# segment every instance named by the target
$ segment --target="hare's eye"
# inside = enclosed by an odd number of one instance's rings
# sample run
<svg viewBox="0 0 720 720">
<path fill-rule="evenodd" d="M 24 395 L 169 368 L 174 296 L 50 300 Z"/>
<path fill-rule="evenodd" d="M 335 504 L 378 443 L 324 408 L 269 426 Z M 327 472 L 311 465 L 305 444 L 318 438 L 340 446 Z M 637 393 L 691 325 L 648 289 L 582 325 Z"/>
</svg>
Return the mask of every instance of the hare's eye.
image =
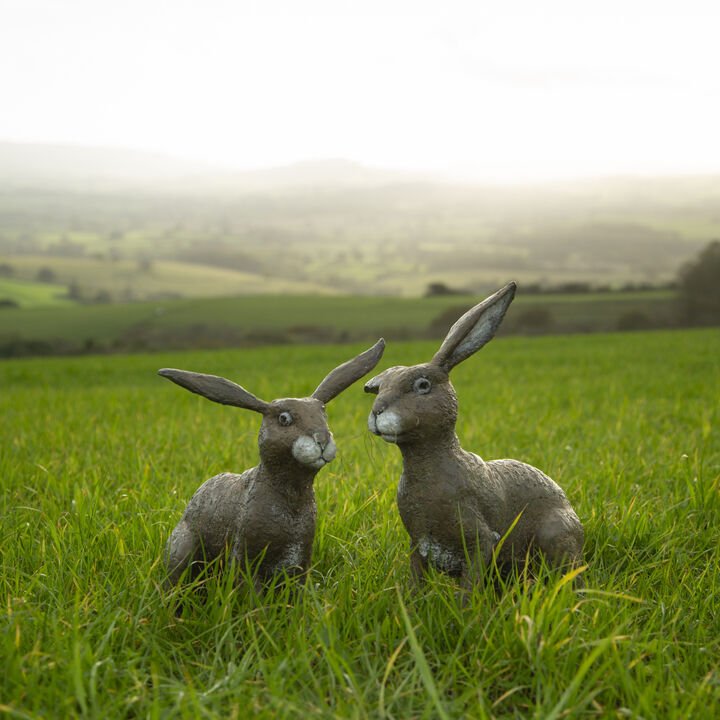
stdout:
<svg viewBox="0 0 720 720">
<path fill-rule="evenodd" d="M 293 421 L 293 416 L 288 412 L 286 411 L 279 414 L 278 419 L 279 424 L 283 426 L 287 426 L 291 425 Z"/>
<path fill-rule="evenodd" d="M 431 382 L 427 378 L 421 377 L 415 380 L 413 384 L 413 389 L 416 393 L 421 394 L 425 394 L 431 391 Z"/>
</svg>

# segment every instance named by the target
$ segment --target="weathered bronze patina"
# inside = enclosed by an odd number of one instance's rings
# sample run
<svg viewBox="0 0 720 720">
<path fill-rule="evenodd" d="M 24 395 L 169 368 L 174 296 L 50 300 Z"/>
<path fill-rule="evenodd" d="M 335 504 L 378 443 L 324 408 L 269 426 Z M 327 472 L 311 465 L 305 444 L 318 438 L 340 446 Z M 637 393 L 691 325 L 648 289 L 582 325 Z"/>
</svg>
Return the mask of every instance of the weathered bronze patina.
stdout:
<svg viewBox="0 0 720 720">
<path fill-rule="evenodd" d="M 327 423 L 325 404 L 374 368 L 385 350 L 382 338 L 371 348 L 333 370 L 307 399 L 289 398 L 265 402 L 235 383 L 220 377 L 173 369 L 162 369 L 158 373 L 189 390 L 213 401 L 259 412 L 263 417 L 258 439 L 260 464 L 240 474 L 223 473 L 210 478 L 195 492 L 167 544 L 165 554 L 167 589 L 175 586 L 187 568 L 195 577 L 206 563 L 226 556 L 239 572 L 251 566 L 257 589 L 278 574 L 299 575 L 304 580 L 310 565 L 317 515 L 313 481 L 318 471 L 335 457 L 336 447 Z"/>
<path fill-rule="evenodd" d="M 451 369 L 477 351 L 493 337 L 515 293 L 516 285 L 511 283 L 464 314 L 450 330 L 437 353 L 428 364 L 391 367 L 367 382 L 364 391 L 378 395 L 368 419 L 369 431 L 398 446 L 404 461 L 397 494 L 399 512 L 411 541 L 411 569 L 414 582 L 419 585 L 428 566 L 461 578 L 462 585 L 469 587 L 480 578 L 501 538 L 505 538 L 497 554 L 497 564 L 503 568 L 525 559 L 532 548 L 542 552 L 550 565 L 571 568 L 582 563 L 583 528 L 561 487 L 537 468 L 513 459 L 484 461 L 477 455 L 462 449 L 455 431 L 458 406 L 455 392 L 448 375 Z"/>
</svg>

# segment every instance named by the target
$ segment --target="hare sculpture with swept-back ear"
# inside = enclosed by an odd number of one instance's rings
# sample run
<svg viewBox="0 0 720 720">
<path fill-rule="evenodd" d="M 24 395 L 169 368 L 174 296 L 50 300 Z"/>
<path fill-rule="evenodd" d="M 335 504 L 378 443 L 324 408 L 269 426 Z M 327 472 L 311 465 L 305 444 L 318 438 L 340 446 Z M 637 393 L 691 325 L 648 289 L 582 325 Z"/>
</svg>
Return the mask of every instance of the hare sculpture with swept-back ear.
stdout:
<svg viewBox="0 0 720 720">
<path fill-rule="evenodd" d="M 235 383 L 220 377 L 173 369 L 162 369 L 158 373 L 189 390 L 218 403 L 240 407 L 261 413 L 263 418 L 258 437 L 260 463 L 242 474 L 222 473 L 207 480 L 192 496 L 182 517 L 170 536 L 165 553 L 168 587 L 176 586 L 186 569 L 195 576 L 207 562 L 227 556 L 239 573 L 247 563 L 254 564 L 254 580 L 257 588 L 278 574 L 300 575 L 305 579 L 310 563 L 316 523 L 316 505 L 313 482 L 318 470 L 335 458 L 335 444 L 327 423 L 325 404 L 375 367 L 385 348 L 381 338 L 373 347 L 334 369 L 308 398 L 287 398 L 268 402 L 261 400 Z"/>
<path fill-rule="evenodd" d="M 538 469 L 522 462 L 507 459 L 485 462 L 477 455 L 462 449 L 455 431 L 458 403 L 448 372 L 478 350 L 492 338 L 514 296 L 516 284 L 511 283 L 464 314 L 449 331 L 439 350 L 428 364 L 391 367 L 367 382 L 364 391 L 377 394 L 367 423 L 371 432 L 398 446 L 403 456 L 403 469 L 396 497 L 402 521 L 411 538 L 411 568 L 414 581 L 419 585 L 428 566 L 462 578 L 463 586 L 471 586 L 488 566 L 500 538 L 508 535 L 496 556 L 500 567 L 524 560 L 531 547 L 541 550 L 550 565 L 574 568 L 582 562 L 583 528 L 561 487 Z"/>
</svg>

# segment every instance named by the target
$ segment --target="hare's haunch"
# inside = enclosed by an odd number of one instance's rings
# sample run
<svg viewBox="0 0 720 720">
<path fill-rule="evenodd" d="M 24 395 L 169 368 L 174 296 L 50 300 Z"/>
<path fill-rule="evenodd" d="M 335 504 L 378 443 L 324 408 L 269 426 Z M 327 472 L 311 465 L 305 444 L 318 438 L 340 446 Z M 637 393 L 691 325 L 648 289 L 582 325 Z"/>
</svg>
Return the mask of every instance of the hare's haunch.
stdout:
<svg viewBox="0 0 720 720">
<path fill-rule="evenodd" d="M 477 351 L 492 338 L 514 296 L 515 284 L 511 283 L 470 310 L 453 325 L 437 353 L 429 363 L 409 367 L 399 366 L 389 368 L 366 383 L 364 391 L 378 395 L 368 419 L 368 429 L 388 442 L 397 444 L 403 456 L 403 469 L 397 493 L 399 512 L 412 544 L 411 565 L 413 579 L 420 584 L 428 566 L 462 578 L 463 584 L 471 585 L 489 564 L 498 541 L 513 527 L 498 554 L 497 561 L 500 566 L 524 560 L 531 546 L 540 550 L 552 566 L 576 567 L 582 562 L 583 534 L 582 525 L 561 488 L 537 468 L 515 460 L 485 461 L 461 447 L 455 431 L 458 407 L 455 391 L 449 379 L 451 369 Z"/>
<path fill-rule="evenodd" d="M 177 585 L 186 569 L 195 576 L 207 562 L 227 556 L 239 572 L 249 563 L 253 568 L 258 587 L 276 575 L 283 573 L 305 577 L 310 564 L 316 521 L 316 505 L 313 482 L 318 470 L 335 458 L 335 443 L 327 424 L 325 404 L 375 367 L 385 349 L 382 338 L 373 347 L 333 370 L 321 383 L 309 398 L 289 398 L 265 402 L 231 381 L 215 376 L 171 369 L 160 370 L 159 374 L 193 392 L 219 403 L 241 407 L 261 413 L 263 418 L 258 437 L 260 463 L 242 474 L 224 473 L 210 478 L 195 492 L 166 546 L 165 557 L 167 574 L 166 587 Z"/>
</svg>

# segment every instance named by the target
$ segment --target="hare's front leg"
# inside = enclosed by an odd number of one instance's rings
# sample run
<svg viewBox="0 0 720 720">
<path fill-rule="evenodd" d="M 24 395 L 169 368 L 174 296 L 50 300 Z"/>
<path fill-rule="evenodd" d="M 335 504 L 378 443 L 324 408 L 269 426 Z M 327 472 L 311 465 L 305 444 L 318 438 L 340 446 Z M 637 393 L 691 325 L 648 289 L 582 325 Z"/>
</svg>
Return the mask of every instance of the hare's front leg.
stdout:
<svg viewBox="0 0 720 720">
<path fill-rule="evenodd" d="M 466 556 L 460 576 L 460 585 L 464 591 L 471 592 L 486 574 L 492 563 L 493 552 L 499 538 L 498 534 L 491 531 L 483 523 L 483 528 L 474 528 L 474 543 L 465 542 Z M 464 538 L 468 538 L 467 531 Z"/>
<path fill-rule="evenodd" d="M 425 583 L 425 574 L 428 568 L 428 564 L 427 557 L 422 557 L 416 544 L 412 549 L 410 559 L 411 581 L 411 588 L 413 593 L 417 592 L 422 589 Z"/>
</svg>

